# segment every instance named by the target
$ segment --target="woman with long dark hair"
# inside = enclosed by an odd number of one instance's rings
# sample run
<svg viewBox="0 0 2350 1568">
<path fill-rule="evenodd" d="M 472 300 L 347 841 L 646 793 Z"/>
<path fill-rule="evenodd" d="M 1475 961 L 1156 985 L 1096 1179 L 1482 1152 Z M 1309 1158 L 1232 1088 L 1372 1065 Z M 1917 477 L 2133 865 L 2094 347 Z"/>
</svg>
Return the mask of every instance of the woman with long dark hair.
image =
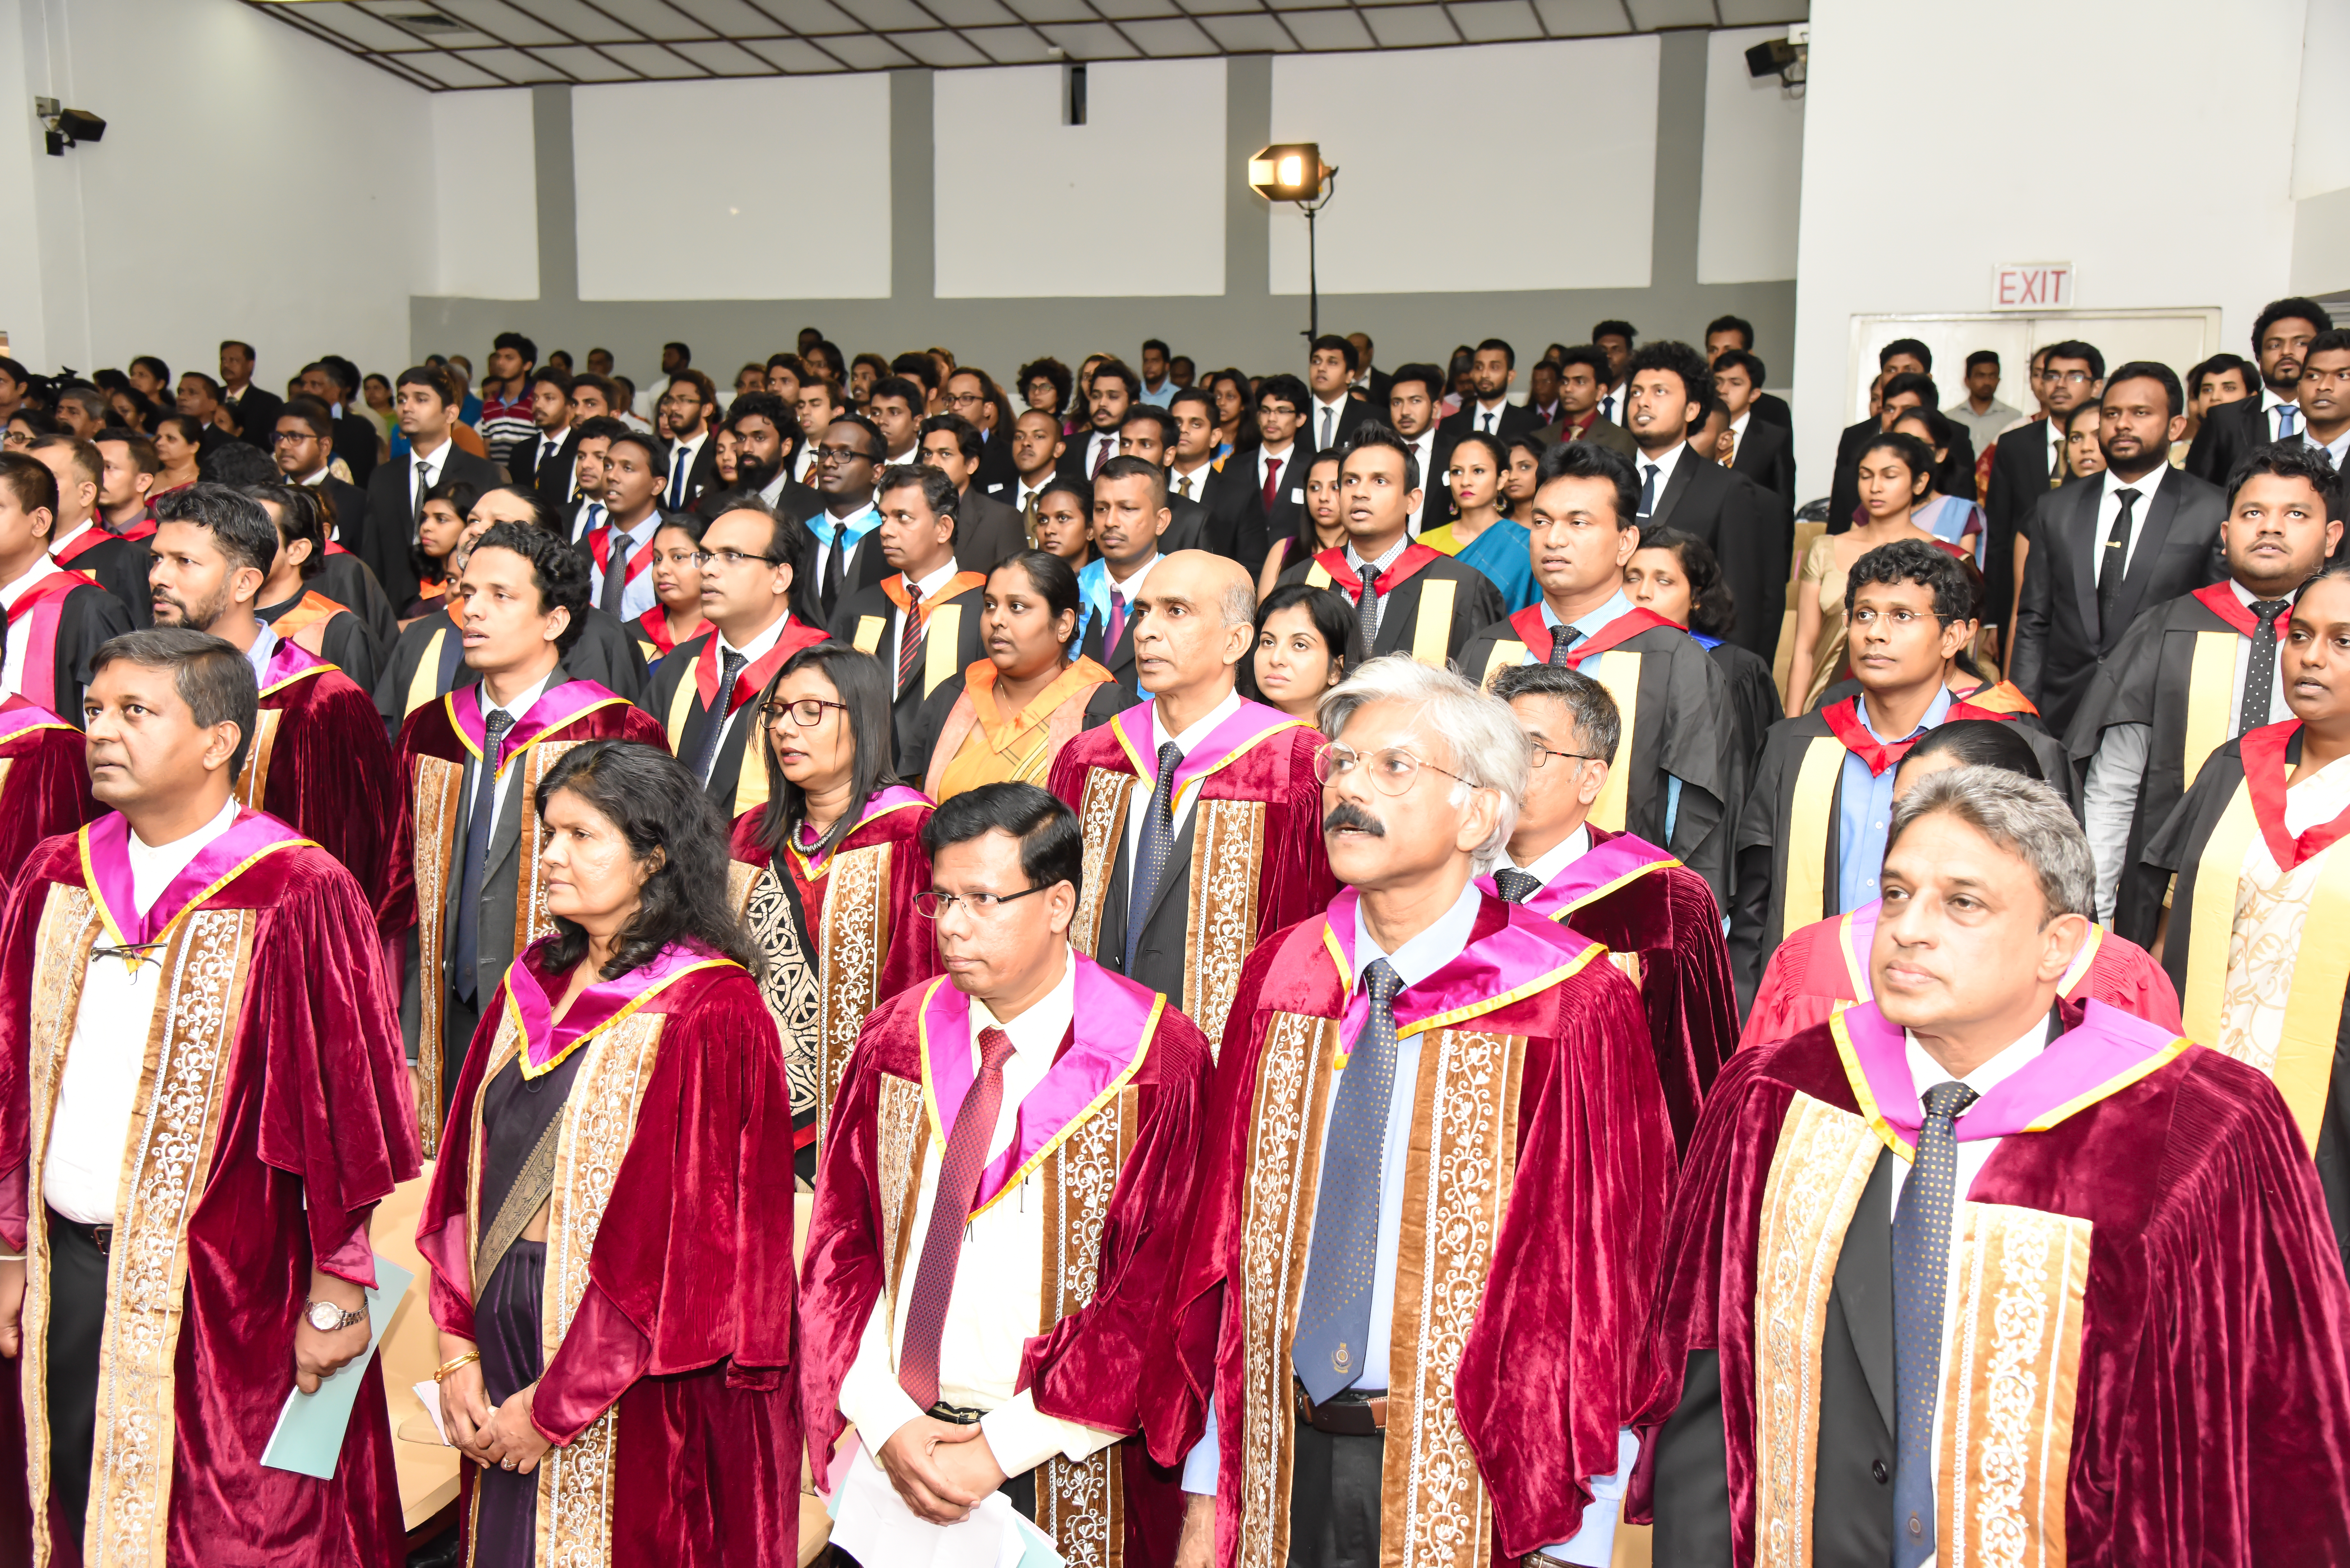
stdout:
<svg viewBox="0 0 2350 1568">
<path fill-rule="evenodd" d="M 1256 643 L 1243 685 L 1258 700 L 1307 723 L 1315 723 L 1322 696 L 1345 677 L 1348 652 L 1357 636 L 1357 619 L 1354 605 L 1329 588 L 1297 583 L 1277 587 L 1261 601 L 1255 621 Z"/>
<path fill-rule="evenodd" d="M 1784 717 L 1770 666 L 1752 651 L 1726 640 L 1736 623 L 1736 605 L 1711 545 L 1679 530 L 1662 528 L 1645 534 L 1625 572 L 1627 596 L 1636 604 L 1684 626 L 1696 642 L 1707 649 L 1727 683 L 1737 728 L 1742 772 L 1759 753 L 1765 730 Z"/>
<path fill-rule="evenodd" d="M 726 901 L 725 826 L 690 772 L 654 746 L 600 740 L 578 744 L 547 772 L 534 804 L 546 828 L 539 868 L 556 929 L 518 956 L 484 1012 L 441 1144 L 418 1231 L 443 1361 L 437 1378 L 447 1436 L 469 1460 L 460 1510 L 470 1563 L 488 1568 L 573 1563 L 780 1568 L 791 1563 L 801 1461 L 793 1377 L 793 1187 L 779 1176 L 785 1099 L 783 1046 L 751 972 L 761 960 Z"/>
<path fill-rule="evenodd" d="M 896 784 L 889 677 L 879 660 L 835 639 L 799 649 L 777 670 L 755 708 L 768 784 L 768 801 L 736 818 L 732 830 L 730 903 L 742 912 L 766 964 L 761 986 L 785 1040 L 795 1161 L 800 1176 L 814 1180 L 820 1137 L 858 1028 L 877 1002 L 939 971 L 928 929 L 914 914 L 913 899 L 929 886 L 931 867 L 920 836 L 933 807 L 920 792 Z"/>
<path fill-rule="evenodd" d="M 445 479 L 429 488 L 422 499 L 415 538 L 410 546 L 410 560 L 420 585 L 417 597 L 399 610 L 403 624 L 445 607 L 454 578 L 451 566 L 478 493 L 475 486 L 462 479 Z"/>
<path fill-rule="evenodd" d="M 982 629 L 986 657 L 941 685 L 926 705 L 940 713 L 924 789 L 936 804 L 986 783 L 1024 782 L 1043 785 L 1060 750 L 1086 726 L 1088 704 L 1115 677 L 1097 661 L 1077 652 L 1081 605 L 1076 576 L 1064 557 L 1040 549 L 1016 555 L 995 568 L 983 590 Z"/>
</svg>

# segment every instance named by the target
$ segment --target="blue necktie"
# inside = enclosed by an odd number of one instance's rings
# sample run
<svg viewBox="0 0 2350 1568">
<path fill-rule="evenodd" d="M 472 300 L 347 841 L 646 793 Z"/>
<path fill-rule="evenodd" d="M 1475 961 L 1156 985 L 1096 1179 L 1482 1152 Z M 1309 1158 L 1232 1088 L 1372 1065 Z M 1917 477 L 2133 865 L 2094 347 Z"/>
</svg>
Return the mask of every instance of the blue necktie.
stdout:
<svg viewBox="0 0 2350 1568">
<path fill-rule="evenodd" d="M 1141 931 L 1155 900 L 1172 846 L 1174 830 L 1171 809 L 1176 773 L 1184 754 L 1172 741 L 1159 747 L 1156 784 L 1148 805 L 1138 856 L 1131 878 L 1131 894 L 1126 937 L 1125 971 L 1130 977 Z"/>
<path fill-rule="evenodd" d="M 1943 1316 L 1957 1169 L 1954 1118 L 1980 1096 L 1960 1082 L 1945 1082 L 1928 1090 L 1924 1097 L 1925 1118 L 1892 1230 L 1898 1464 L 1894 1485 L 1894 1568 L 1913 1568 L 1936 1555 L 1933 1427 L 1940 1384 Z"/>
<path fill-rule="evenodd" d="M 673 460 L 675 464 L 671 481 L 669 510 L 675 511 L 681 510 L 685 503 L 685 490 L 691 465 L 681 450 Z"/>
<path fill-rule="evenodd" d="M 485 716 L 486 737 L 482 756 L 477 764 L 477 779 L 463 849 L 455 936 L 456 995 L 470 1002 L 478 996 L 478 922 L 480 899 L 485 877 L 491 819 L 498 784 L 498 767 L 503 740 L 515 721 L 506 710 L 494 710 Z"/>
<path fill-rule="evenodd" d="M 1309 1398 L 1319 1405 L 1356 1382 L 1363 1372 L 1371 1318 L 1383 1167 L 1399 1045 L 1392 1002 L 1402 982 L 1389 961 L 1379 958 L 1366 969 L 1363 983 L 1370 1001 L 1369 1017 L 1348 1057 L 1336 1094 L 1319 1177 L 1307 1278 L 1301 1301 L 1292 1364 Z"/>
<path fill-rule="evenodd" d="M 1638 517 L 1645 519 L 1653 513 L 1656 498 L 1656 480 L 1660 468 L 1655 463 L 1644 463 L 1642 490 L 1638 508 Z"/>
<path fill-rule="evenodd" d="M 2280 405 L 2277 410 L 2279 421 L 2278 441 L 2291 440 L 2298 431 L 2297 405 L 2288 403 Z"/>
</svg>

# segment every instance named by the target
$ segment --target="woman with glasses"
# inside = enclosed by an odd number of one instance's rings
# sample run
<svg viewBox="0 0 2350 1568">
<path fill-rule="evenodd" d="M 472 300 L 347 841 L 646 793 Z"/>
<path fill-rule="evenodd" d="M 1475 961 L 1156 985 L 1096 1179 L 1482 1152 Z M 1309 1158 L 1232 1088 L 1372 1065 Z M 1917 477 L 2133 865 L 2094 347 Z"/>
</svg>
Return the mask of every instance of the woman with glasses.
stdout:
<svg viewBox="0 0 2350 1568">
<path fill-rule="evenodd" d="M 652 563 L 650 568 L 657 603 L 634 621 L 631 630 L 648 666 L 711 628 L 701 608 L 702 574 L 699 561 L 700 541 L 707 524 L 695 513 L 668 514 L 651 541 Z"/>
<path fill-rule="evenodd" d="M 775 1568 L 792 1563 L 800 1470 L 794 1348 L 793 1194 L 782 1170 L 784 1051 L 751 973 L 760 958 L 724 898 L 725 826 L 690 774 L 654 745 L 590 741 L 551 767 L 531 804 L 546 828 L 539 865 L 555 928 L 512 963 L 476 1030 L 422 1209 L 417 1243 L 430 1267 L 429 1303 L 440 1334 L 439 1405 L 449 1439 L 462 1453 L 467 1562 L 490 1568 L 580 1563 Z"/>
<path fill-rule="evenodd" d="M 1500 592 L 1510 614 L 1526 608 L 1542 598 L 1530 562 L 1530 531 L 1506 515 L 1503 491 L 1508 463 L 1504 444 L 1492 436 L 1472 431 L 1461 437 L 1451 450 L 1447 475 L 1460 514 L 1452 522 L 1421 532 L 1419 541 L 1485 574 Z M 1439 480 L 1423 475 L 1431 486 Z"/>
<path fill-rule="evenodd" d="M 939 971 L 929 930 L 913 912 L 914 896 L 928 887 L 931 869 L 920 836 L 933 807 L 921 793 L 894 784 L 889 680 L 879 661 L 837 640 L 801 648 L 783 663 L 759 700 L 769 798 L 733 823 L 732 896 L 765 961 L 760 986 L 785 1037 L 796 1169 L 813 1182 L 823 1130 L 858 1028 L 878 1002 Z"/>
<path fill-rule="evenodd" d="M 1259 437 L 1255 425 L 1253 403 L 1247 380 L 1237 369 L 1229 369 L 1211 373 L 1206 383 L 1214 400 L 1217 418 L 1217 462 L 1220 465 L 1234 450 L 1257 443 Z"/>
<path fill-rule="evenodd" d="M 939 718 L 925 782 L 926 793 L 937 803 L 985 784 L 1017 782 L 1043 784 L 1060 749 L 1086 727 L 1091 703 L 1116 678 L 1094 659 L 1077 653 L 1080 598 L 1076 573 L 1062 556 L 1036 549 L 1015 556 L 993 570 L 983 589 L 981 625 L 986 657 L 941 685 L 926 704 Z"/>
<path fill-rule="evenodd" d="M 1331 589 L 1299 583 L 1277 587 L 1261 601 L 1255 621 L 1256 641 L 1250 670 L 1256 699 L 1309 724 L 1315 723 L 1323 695 L 1344 677 L 1357 628 L 1357 611 L 1347 600 Z"/>
<path fill-rule="evenodd" d="M 1022 365 L 1015 379 L 1015 384 L 1027 410 L 1062 417 L 1068 405 L 1073 386 L 1073 378 L 1068 368 L 1056 358 L 1048 357 Z"/>
</svg>

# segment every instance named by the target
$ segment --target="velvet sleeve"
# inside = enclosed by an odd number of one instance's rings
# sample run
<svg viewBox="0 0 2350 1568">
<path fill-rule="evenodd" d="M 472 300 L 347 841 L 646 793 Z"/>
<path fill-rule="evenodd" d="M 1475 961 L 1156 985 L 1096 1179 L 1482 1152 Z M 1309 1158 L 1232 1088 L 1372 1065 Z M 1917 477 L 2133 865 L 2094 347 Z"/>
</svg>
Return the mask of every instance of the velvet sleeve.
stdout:
<svg viewBox="0 0 2350 1568">
<path fill-rule="evenodd" d="M 1780 1040 L 1825 1018 L 1826 1012 L 1798 983 L 1805 968 L 1804 944 L 1800 935 L 1790 939 L 1773 950 L 1766 963 L 1741 1037 L 1741 1047 Z"/>
<path fill-rule="evenodd" d="M 554 1356 L 546 1364 L 532 1400 L 532 1422 L 540 1433 L 557 1447 L 569 1444 L 644 1375 L 651 1358 L 652 1344 L 598 1284 L 590 1283 Z"/>
<path fill-rule="evenodd" d="M 666 754 L 671 751 L 667 735 L 659 719 L 639 708 L 624 708 L 618 738 L 630 742 L 654 746 Z M 629 654 L 636 660 L 639 685 L 643 685 L 641 655 L 636 652 L 633 639 L 624 639 Z"/>
<path fill-rule="evenodd" d="M 301 1179 L 313 1257 L 331 1256 L 395 1185 L 419 1173 L 421 1154 L 392 985 L 385 973 L 367 902 L 351 877 L 322 852 L 296 848 L 277 851 L 259 869 L 286 878 L 278 898 L 262 919 L 254 943 L 244 1005 L 249 1028 L 258 1028 L 266 1053 L 257 1151 L 262 1162 Z"/>
<path fill-rule="evenodd" d="M 267 780 L 265 808 L 320 845 L 349 871 L 372 906 L 381 906 L 387 892 L 392 818 L 401 795 L 379 715 L 364 693 L 348 680 L 332 671 L 315 677 L 301 724 L 281 726 Z"/>
<path fill-rule="evenodd" d="M 28 862 L 37 843 L 54 835 L 74 832 L 98 816 L 103 810 L 90 794 L 83 739 L 78 731 L 45 729 L 31 732 L 0 749 L 6 771 L 5 795 L 0 795 L 0 887 L 5 887 Z"/>
<path fill-rule="evenodd" d="M 376 923 L 379 933 L 386 940 L 402 937 L 418 919 L 414 876 L 415 839 L 412 800 L 416 769 L 418 724 L 432 710 L 421 709 L 400 725 L 390 763 L 388 848 L 382 889 L 376 905 Z"/>
<path fill-rule="evenodd" d="M 1710 888 L 1698 874 L 1663 872 L 1665 895 L 1669 901 L 1673 950 L 1652 960 L 1665 969 L 1662 985 L 1653 977 L 1642 987 L 1648 998 L 1652 1036 L 1659 1042 L 1678 1042 L 1681 1051 L 1675 1074 L 1660 1072 L 1677 1144 L 1685 1146 L 1694 1128 L 1700 1105 L 1739 1039 L 1739 1011 L 1720 908 Z"/>
<path fill-rule="evenodd" d="M 1123 1165 L 1102 1232 L 1097 1284 L 1090 1303 L 1027 1342 L 1017 1387 L 1033 1391 L 1039 1413 L 1121 1435 L 1138 1430 L 1147 1415 L 1142 1389 L 1188 1232 L 1211 1067 L 1207 1042 L 1191 1020 L 1170 1009 L 1163 1013 L 1151 1050 L 1151 1071 L 1139 1137 Z"/>
<path fill-rule="evenodd" d="M 827 1137 L 800 1274 L 799 1390 L 809 1458 L 817 1476 L 827 1473 L 843 1423 L 837 1406 L 840 1385 L 856 1358 L 859 1341 L 885 1279 L 880 1238 L 878 1119 L 883 1037 L 912 1027 L 899 1021 L 899 1009 L 886 1005 L 868 1020 L 847 1063 Z"/>
<path fill-rule="evenodd" d="M 70 838 L 45 842 L 11 884 L 5 904 L 0 904 L 0 1241 L 12 1254 L 26 1250 L 29 1194 L 29 1117 L 30 999 L 39 927 L 54 876 L 68 872 L 77 851 Z"/>
<path fill-rule="evenodd" d="M 2177 1033 L 2183 1029 L 2178 994 L 2169 977 L 2146 950 L 2125 938 L 2108 934 L 2092 960 L 2084 989 L 2085 998 L 2104 1002 Z"/>
<path fill-rule="evenodd" d="M 1273 742 L 1285 746 L 1268 813 L 1259 882 L 1259 940 L 1325 910 L 1337 891 L 1321 828 L 1321 790 L 1312 774 L 1312 756 L 1318 739 L 1297 740 L 1295 731 Z"/>
<path fill-rule="evenodd" d="M 1618 1470 L 1618 1435 L 1638 1405 L 1641 1342 L 1673 1168 L 1672 1135 L 1659 1089 L 1638 1058 L 1648 1031 L 1636 989 L 1610 966 L 1594 963 L 1559 989 L 1555 1038 L 1530 1041 L 1519 1102 L 1517 1162 L 1490 1272 L 1453 1385 L 1457 1417 L 1492 1501 L 1497 1553 L 1509 1561 L 1575 1535 L 1593 1494 L 1587 1479 Z"/>
<path fill-rule="evenodd" d="M 910 834 L 892 841 L 889 888 L 890 943 L 883 961 L 875 993 L 877 1003 L 931 978 L 940 972 L 933 925 L 914 909 L 914 898 L 931 887 L 932 864 L 918 836 Z M 927 808 L 905 813 L 927 822 L 930 813 Z"/>
</svg>

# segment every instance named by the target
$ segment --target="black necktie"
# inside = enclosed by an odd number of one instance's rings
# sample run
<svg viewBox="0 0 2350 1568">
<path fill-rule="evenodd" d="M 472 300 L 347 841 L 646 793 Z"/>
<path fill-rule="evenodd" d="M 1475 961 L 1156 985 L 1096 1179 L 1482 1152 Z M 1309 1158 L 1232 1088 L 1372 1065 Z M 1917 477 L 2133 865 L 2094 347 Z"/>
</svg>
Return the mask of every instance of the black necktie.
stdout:
<svg viewBox="0 0 2350 1568">
<path fill-rule="evenodd" d="M 1513 867 L 1503 867 L 1494 872 L 1497 889 L 1505 901 L 1514 904 L 1525 904 L 1542 886 L 1541 880 L 1530 873 Z"/>
<path fill-rule="evenodd" d="M 609 531 L 609 545 L 598 608 L 616 617 L 619 616 L 626 589 L 627 564 L 630 549 L 630 539 L 616 526 Z"/>
<path fill-rule="evenodd" d="M 424 499 L 432 483 L 432 472 L 426 461 L 420 457 L 414 463 L 414 496 L 412 509 L 414 522 L 421 526 Z M 416 536 L 411 533 L 411 540 Z"/>
<path fill-rule="evenodd" d="M 1639 503 L 1638 516 L 1644 520 L 1652 514 L 1657 497 L 1656 483 L 1660 466 L 1654 463 L 1644 463 L 1642 490 Z"/>
<path fill-rule="evenodd" d="M 1555 629 L 1552 646 L 1546 663 L 1555 666 L 1567 666 L 1570 662 L 1570 651 L 1575 644 L 1583 639 L 1584 634 L 1579 628 L 1570 625 L 1563 625 Z"/>
<path fill-rule="evenodd" d="M 707 784 L 717 756 L 721 738 L 727 726 L 733 692 L 738 677 L 748 659 L 742 652 L 729 649 L 722 650 L 722 669 L 716 696 L 712 703 L 694 766 L 694 776 Z"/>
<path fill-rule="evenodd" d="M 1366 563 L 1357 567 L 1363 586 L 1358 604 L 1358 628 L 1365 658 L 1370 657 L 1375 642 L 1381 607 L 1378 579 L 1379 571 L 1371 564 Z"/>
<path fill-rule="evenodd" d="M 1157 779 L 1147 810 L 1131 882 L 1131 895 L 1126 938 L 1125 968 L 1130 977 L 1139 937 L 1159 890 L 1167 861 L 1171 854 L 1174 828 L 1171 808 L 1175 786 L 1175 774 L 1184 756 L 1181 751 L 1171 740 L 1159 747 Z"/>
<path fill-rule="evenodd" d="M 479 905 L 485 877 L 491 821 L 498 785 L 498 767 L 503 740 L 515 722 L 512 712 L 494 709 L 485 716 L 485 742 L 477 765 L 477 779 L 467 828 L 459 892 L 455 939 L 456 995 L 469 1002 L 478 996 L 478 932 Z"/>
<path fill-rule="evenodd" d="M 845 569 L 846 529 L 836 522 L 829 544 L 826 546 L 820 579 L 820 596 L 822 607 L 828 619 L 837 607 Z"/>
<path fill-rule="evenodd" d="M 2237 726 L 2239 735 L 2270 722 L 2272 689 L 2276 663 L 2276 640 L 2274 629 L 2277 620 L 2292 607 L 2290 599 L 2255 600 L 2250 605 L 2259 622 L 2251 639 L 2251 649 L 2246 671 Z"/>
<path fill-rule="evenodd" d="M 1935 1541 L 1933 1422 L 1939 1398 L 1945 1296 L 1957 1170 L 1954 1117 L 1979 1098 L 1976 1091 L 1961 1083 L 1945 1082 L 1929 1089 L 1923 1098 L 1924 1119 L 1893 1226 L 1897 1467 L 1893 1493 L 1895 1532 L 1893 1561 L 1897 1568 L 1913 1568 L 1933 1558 Z"/>
<path fill-rule="evenodd" d="M 2122 629 L 2114 624 L 2116 608 L 2126 575 L 2133 512 L 2140 493 L 2130 487 L 2116 492 L 2119 505 L 2106 537 L 2097 576 L 2096 600 L 2100 618 L 2100 641 L 2110 641 Z"/>
</svg>

